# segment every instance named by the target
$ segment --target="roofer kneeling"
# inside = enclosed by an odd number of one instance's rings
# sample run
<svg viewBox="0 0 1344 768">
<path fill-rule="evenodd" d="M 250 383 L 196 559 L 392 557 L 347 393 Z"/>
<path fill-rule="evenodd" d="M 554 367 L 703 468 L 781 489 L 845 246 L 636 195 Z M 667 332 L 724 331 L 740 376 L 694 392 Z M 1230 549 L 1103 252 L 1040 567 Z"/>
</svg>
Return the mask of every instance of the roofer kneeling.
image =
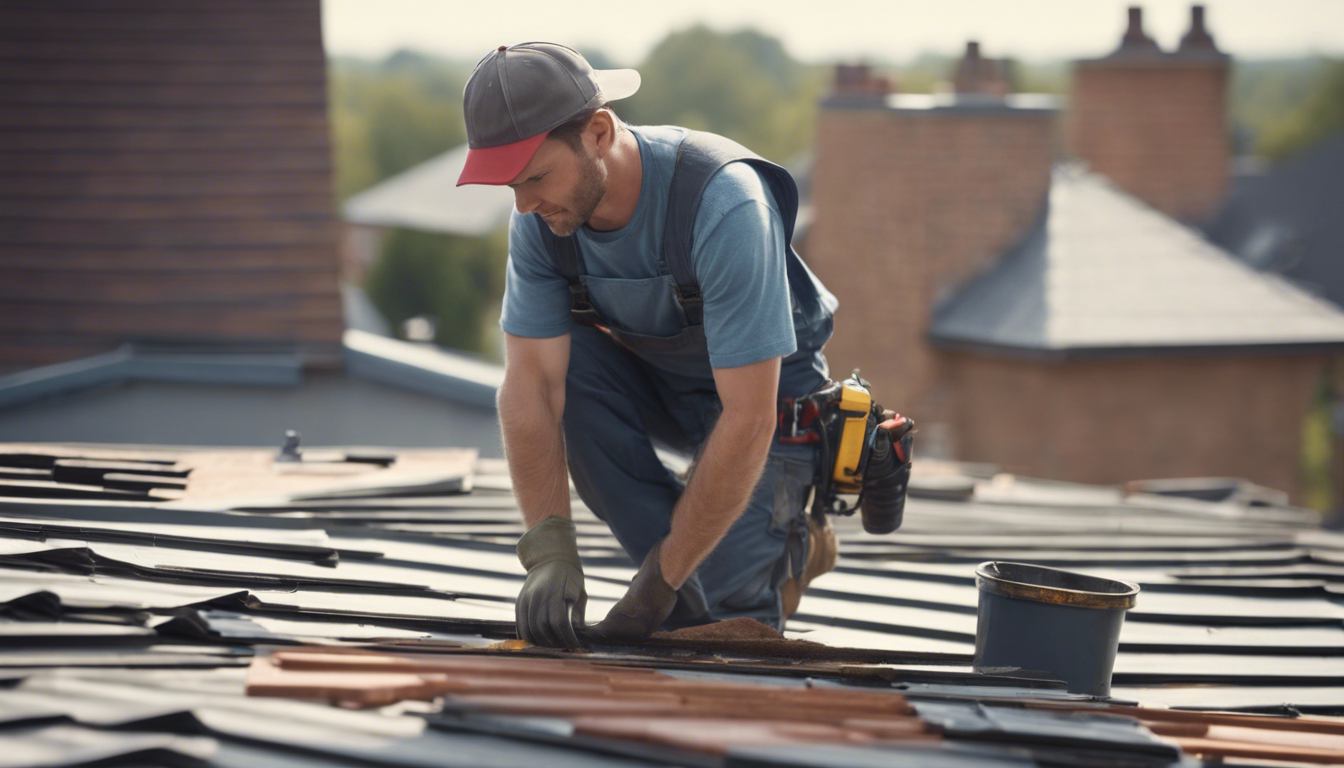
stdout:
<svg viewBox="0 0 1344 768">
<path fill-rule="evenodd" d="M 495 49 L 479 62 L 465 88 L 464 105 L 470 151 L 458 184 L 508 185 L 515 193 L 502 324 L 506 341 L 506 375 L 497 397 L 505 451 L 527 530 L 516 547 L 528 574 L 516 604 L 519 637 L 550 647 L 636 640 L 656 631 L 745 616 L 781 629 L 810 579 L 835 567 L 836 540 L 822 512 L 885 444 L 884 489 L 897 526 L 909 471 L 910 423 L 874 406 L 872 414 L 857 413 L 858 432 L 844 433 L 843 407 L 868 408 L 866 386 L 856 377 L 842 386 L 830 381 L 822 347 L 830 336 L 836 301 L 790 248 L 798 201 L 796 185 L 784 170 L 725 138 L 680 128 L 625 125 L 607 104 L 635 93 L 641 80 L 635 70 L 594 70 L 575 50 L 552 43 L 528 43 Z M 586 628 L 584 579 L 570 507 L 569 475 L 586 505 L 605 522 L 639 568 L 627 592 L 602 622 Z M 671 472 L 657 457 L 655 443 L 697 455 L 688 479 Z M 858 447 L 843 472 L 831 468 L 846 446 Z M 820 482 L 816 498 L 809 514 L 809 490 Z"/>
</svg>

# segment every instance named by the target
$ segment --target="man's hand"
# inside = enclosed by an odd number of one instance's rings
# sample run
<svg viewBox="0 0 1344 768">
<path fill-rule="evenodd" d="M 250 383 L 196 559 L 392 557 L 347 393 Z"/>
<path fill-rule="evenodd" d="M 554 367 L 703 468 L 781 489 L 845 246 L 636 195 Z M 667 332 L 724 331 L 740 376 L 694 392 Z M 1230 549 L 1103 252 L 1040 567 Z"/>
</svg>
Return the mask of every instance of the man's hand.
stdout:
<svg viewBox="0 0 1344 768">
<path fill-rule="evenodd" d="M 520 538 L 516 548 L 520 559 L 528 574 L 516 603 L 517 632 L 520 638 L 532 644 L 575 649 L 581 647 L 574 628 L 583 626 L 587 599 L 581 562 L 578 554 L 575 526 L 572 520 L 551 516 L 537 524 Z"/>
<path fill-rule="evenodd" d="M 657 631 L 676 605 L 677 593 L 662 576 L 660 560 L 661 542 L 653 547 L 633 579 L 627 592 L 610 611 L 603 621 L 585 630 L 584 637 L 598 643 L 612 643 L 627 642 L 642 639 Z"/>
</svg>

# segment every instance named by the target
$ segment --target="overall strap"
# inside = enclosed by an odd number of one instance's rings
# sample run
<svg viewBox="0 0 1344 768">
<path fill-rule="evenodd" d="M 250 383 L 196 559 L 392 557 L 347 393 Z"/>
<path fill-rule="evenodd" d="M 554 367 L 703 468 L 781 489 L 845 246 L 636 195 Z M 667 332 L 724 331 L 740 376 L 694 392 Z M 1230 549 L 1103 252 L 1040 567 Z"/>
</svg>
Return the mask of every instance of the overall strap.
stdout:
<svg viewBox="0 0 1344 768">
<path fill-rule="evenodd" d="M 663 239 L 663 254 L 677 287 L 677 298 L 692 325 L 703 324 L 703 298 L 694 271 L 691 257 L 695 218 L 705 190 L 713 176 L 729 162 L 746 161 L 766 176 L 781 212 L 787 242 L 791 241 L 798 203 L 797 185 L 784 169 L 761 158 L 735 141 L 710 133 L 690 131 L 679 146 L 670 187 L 668 206 Z"/>
<path fill-rule="evenodd" d="M 586 286 L 579 278 L 584 272 L 583 258 L 579 249 L 577 238 L 573 236 L 561 237 L 554 234 L 539 215 L 533 214 L 545 249 L 551 256 L 555 268 L 567 281 L 571 296 L 571 314 L 576 323 L 591 327 L 601 325 L 601 320 L 589 299 Z"/>
</svg>

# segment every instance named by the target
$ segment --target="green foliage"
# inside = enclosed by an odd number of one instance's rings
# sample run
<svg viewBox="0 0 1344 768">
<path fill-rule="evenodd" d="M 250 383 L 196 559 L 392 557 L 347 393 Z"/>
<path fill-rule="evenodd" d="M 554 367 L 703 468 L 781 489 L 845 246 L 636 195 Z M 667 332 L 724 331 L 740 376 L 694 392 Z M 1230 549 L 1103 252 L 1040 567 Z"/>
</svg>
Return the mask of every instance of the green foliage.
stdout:
<svg viewBox="0 0 1344 768">
<path fill-rule="evenodd" d="M 433 319 L 436 327 L 435 343 L 441 346 L 471 351 L 491 356 L 497 353 L 488 342 L 483 320 L 486 310 L 497 302 L 503 291 L 503 261 L 507 249 L 506 236 L 503 232 L 489 238 L 462 237 L 395 228 L 389 232 L 381 251 L 367 278 L 366 289 L 373 303 L 402 338 L 405 321 L 411 318 L 423 316 Z"/>
<path fill-rule="evenodd" d="M 1260 153 L 1274 161 L 1281 161 L 1344 130 L 1344 59 L 1337 59 L 1327 64 L 1300 105 L 1265 127 L 1257 142 Z"/>
<path fill-rule="evenodd" d="M 1339 500 L 1336 496 L 1335 482 L 1336 468 L 1334 422 L 1333 412 L 1336 397 L 1330 385 L 1328 377 L 1323 377 L 1312 406 L 1302 426 L 1301 441 L 1301 471 L 1304 506 L 1323 511 L 1330 511 Z"/>
<path fill-rule="evenodd" d="M 1229 110 L 1232 127 L 1234 153 L 1247 154 L 1261 152 L 1262 137 L 1287 115 L 1302 106 L 1326 71 L 1326 60 L 1321 58 L 1282 60 L 1243 60 L 1233 58 L 1229 91 Z"/>
<path fill-rule="evenodd" d="M 638 94 L 613 106 L 623 119 L 636 124 L 672 124 L 721 133 L 776 161 L 787 162 L 809 147 L 817 102 L 825 73 L 794 61 L 776 39 L 748 30 L 724 35 L 699 25 L 666 36 L 638 68 L 644 81 Z"/>
<path fill-rule="evenodd" d="M 461 115 L 461 91 L 469 70 L 462 64 L 402 51 L 377 64 L 348 59 L 336 59 L 331 62 L 329 90 L 337 195 L 341 200 L 375 183 L 414 166 L 465 142 L 465 130 Z"/>
</svg>

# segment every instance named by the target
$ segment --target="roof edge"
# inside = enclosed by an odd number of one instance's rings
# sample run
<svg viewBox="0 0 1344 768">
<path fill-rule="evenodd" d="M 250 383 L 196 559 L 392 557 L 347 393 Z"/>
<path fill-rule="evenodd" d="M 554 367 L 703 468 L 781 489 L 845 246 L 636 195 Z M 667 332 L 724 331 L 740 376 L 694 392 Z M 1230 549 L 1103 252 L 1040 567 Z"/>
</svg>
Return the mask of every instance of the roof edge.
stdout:
<svg viewBox="0 0 1344 768">
<path fill-rule="evenodd" d="M 504 367 L 436 348 L 430 348 L 353 329 L 346 329 L 343 342 L 346 368 L 352 375 L 491 410 L 495 408 L 496 394 L 503 381 Z"/>
<path fill-rule="evenodd" d="M 0 377 L 0 409 L 13 407 L 37 400 L 103 385 L 133 381 L 150 381 L 271 386 L 294 386 L 302 381 L 303 358 L 295 354 L 232 354 L 140 352 L 133 345 L 127 344 L 112 352 L 12 373 Z"/>
</svg>

